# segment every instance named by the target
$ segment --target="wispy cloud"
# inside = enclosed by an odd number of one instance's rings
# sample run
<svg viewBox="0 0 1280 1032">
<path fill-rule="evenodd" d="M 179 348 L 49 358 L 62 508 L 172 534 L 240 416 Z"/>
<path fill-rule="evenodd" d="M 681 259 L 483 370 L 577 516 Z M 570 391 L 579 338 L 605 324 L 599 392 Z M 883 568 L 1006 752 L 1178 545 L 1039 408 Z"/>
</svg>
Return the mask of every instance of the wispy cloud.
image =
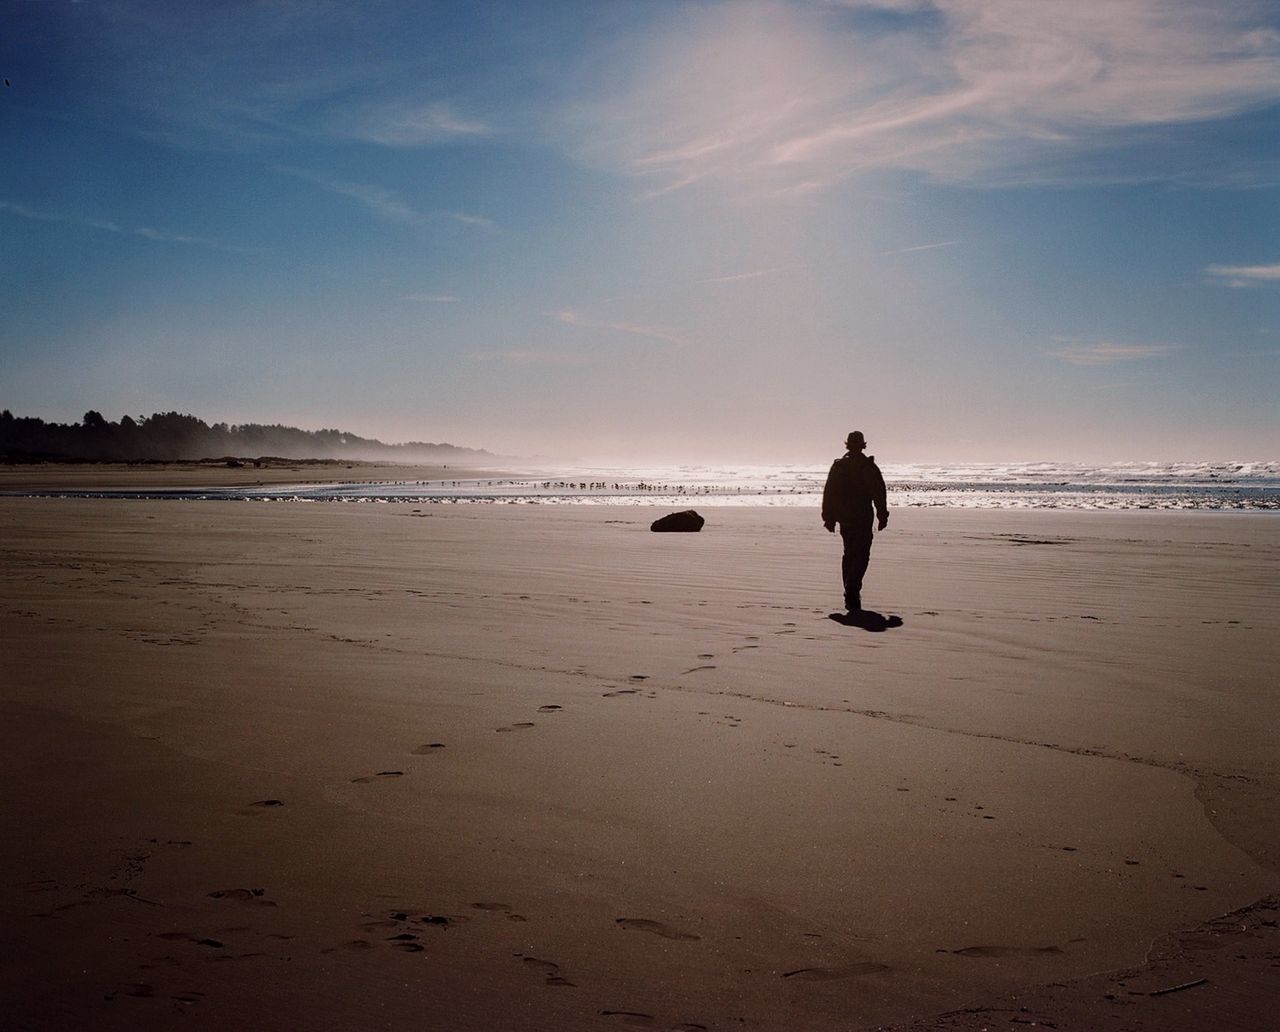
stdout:
<svg viewBox="0 0 1280 1032">
<path fill-rule="evenodd" d="M 483 362 L 495 362 L 519 366 L 565 366 L 582 364 L 581 354 L 564 351 L 514 348 L 472 353 L 472 360 Z"/>
<path fill-rule="evenodd" d="M 406 202 L 396 191 L 373 184 L 349 181 L 310 170 L 278 165 L 275 171 L 304 180 L 332 193 L 354 200 L 382 219 L 407 224 L 419 224 L 438 219 L 446 219 L 486 229 L 494 228 L 493 221 L 483 216 L 453 211 L 419 211 Z"/>
<path fill-rule="evenodd" d="M 226 244 L 215 239 L 193 235 L 166 232 L 145 226 L 127 226 L 114 221 L 70 214 L 44 211 L 19 203 L 0 200 L 0 211 L 6 211 L 16 216 L 32 220 L 65 224 L 130 236 L 135 236 L 162 243 L 186 244 L 238 253 L 247 253 L 249 249 Z"/>
<path fill-rule="evenodd" d="M 1165 343 L 1121 344 L 1110 342 L 1098 342 L 1085 344 L 1075 344 L 1050 351 L 1051 355 L 1075 365 L 1108 365 L 1166 356 L 1180 350 L 1181 345 Z"/>
<path fill-rule="evenodd" d="M 687 343 L 687 339 L 675 331 L 665 327 L 621 322 L 612 322 L 598 321 L 585 316 L 573 309 L 567 308 L 551 313 L 552 317 L 563 323 L 580 328 L 612 331 L 649 338 L 673 345 L 682 346 Z"/>
<path fill-rule="evenodd" d="M 1110 0 L 1106 3 L 1034 4 L 1021 0 L 937 0 L 915 3 L 851 0 L 844 4 L 723 3 L 683 8 L 627 61 L 614 63 L 597 84 L 601 100 L 576 102 L 571 114 L 583 154 L 645 178 L 654 194 L 706 180 L 732 181 L 774 193 L 812 192 L 866 169 L 918 170 L 941 180 L 968 181 L 1010 176 L 1010 168 L 1058 167 L 1080 153 L 1122 148 L 1141 129 L 1229 117 L 1280 101 L 1280 35 L 1265 3 L 1214 5 L 1195 0 Z M 1178 174 L 1167 166 L 1140 169 L 1149 179 Z M 1132 166 L 1116 166 L 1121 178 L 1138 174 Z"/>
<path fill-rule="evenodd" d="M 938 249 L 953 246 L 959 243 L 959 241 L 953 240 L 939 242 L 912 246 L 880 252 L 878 256 L 887 256 Z"/>
<path fill-rule="evenodd" d="M 442 294 L 418 293 L 411 293 L 404 296 L 404 300 L 421 302 L 440 303 L 458 303 L 462 299 L 457 296 Z"/>
<path fill-rule="evenodd" d="M 422 221 L 423 215 L 402 200 L 396 192 L 378 185 L 343 180 L 320 173 L 292 167 L 278 167 L 278 171 L 304 180 L 330 192 L 352 199 L 383 219 L 396 222 L 415 223 Z"/>
<path fill-rule="evenodd" d="M 328 127 L 337 134 L 393 147 L 413 147 L 485 137 L 491 133 L 491 127 L 482 121 L 460 115 L 451 104 L 441 101 L 412 102 L 392 101 L 333 111 L 329 117 Z"/>
<path fill-rule="evenodd" d="M 434 212 L 437 217 L 448 218 L 461 223 L 487 229 L 495 229 L 495 224 L 492 219 L 482 216 L 462 212 L 448 211 Z"/>
<path fill-rule="evenodd" d="M 1204 272 L 1215 281 L 1231 287 L 1249 287 L 1269 283 L 1280 282 L 1280 264 L 1260 265 L 1236 265 L 1210 264 Z"/>
<path fill-rule="evenodd" d="M 126 2 L 87 5 L 62 58 L 75 66 L 81 101 L 114 126 L 170 145 L 200 149 L 273 148 L 304 140 L 309 145 L 357 140 L 394 148 L 415 148 L 484 139 L 493 131 L 476 97 L 491 97 L 498 72 L 482 60 L 464 62 L 455 54 L 468 12 L 384 3 L 349 4 L 284 0 L 274 3 L 200 6 Z M 498 22 L 492 30 L 499 41 L 509 27 Z M 41 4 L 56 20 L 58 4 Z"/>
<path fill-rule="evenodd" d="M 779 266 L 755 271 L 712 277 L 701 281 L 705 283 L 728 283 L 755 279 L 771 275 L 780 271 Z"/>
</svg>

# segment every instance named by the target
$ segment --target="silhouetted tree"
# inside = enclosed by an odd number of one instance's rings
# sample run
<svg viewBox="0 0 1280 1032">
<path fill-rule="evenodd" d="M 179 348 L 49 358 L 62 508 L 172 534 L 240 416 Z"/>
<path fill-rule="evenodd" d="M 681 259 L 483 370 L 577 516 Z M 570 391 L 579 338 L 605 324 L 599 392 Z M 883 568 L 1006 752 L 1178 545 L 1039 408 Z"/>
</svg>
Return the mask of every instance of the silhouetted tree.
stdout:
<svg viewBox="0 0 1280 1032">
<path fill-rule="evenodd" d="M 391 445 L 335 429 L 308 431 L 281 425 L 206 423 L 196 417 L 174 411 L 133 418 L 125 414 L 118 423 L 110 423 L 96 410 L 88 410 L 77 424 L 46 423 L 37 417 L 15 417 L 7 408 L 0 413 L 0 461 L 139 461 L 209 459 L 239 456 L 389 460 L 394 461 L 433 461 L 487 457 L 487 451 L 421 442 Z"/>
</svg>

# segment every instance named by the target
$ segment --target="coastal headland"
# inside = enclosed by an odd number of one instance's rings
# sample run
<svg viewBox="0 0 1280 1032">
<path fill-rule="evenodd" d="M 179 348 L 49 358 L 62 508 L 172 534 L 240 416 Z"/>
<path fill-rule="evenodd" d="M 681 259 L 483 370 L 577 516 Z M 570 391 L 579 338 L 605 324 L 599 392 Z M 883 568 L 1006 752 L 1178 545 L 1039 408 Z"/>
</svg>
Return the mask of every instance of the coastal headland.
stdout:
<svg viewBox="0 0 1280 1032">
<path fill-rule="evenodd" d="M 8 799 L 0 812 L 0 1025 L 16 1029 L 221 1027 L 499 1029 L 977 1029 L 1053 1023 L 1060 1028 L 1273 1028 L 1280 883 L 1280 700 L 1275 691 L 1280 540 L 1274 515 L 900 510 L 875 545 L 863 603 L 883 617 L 879 633 L 829 619 L 839 600 L 838 545 L 808 508 L 720 507 L 698 535 L 651 535 L 651 508 L 389 505 L 0 498 L 0 761 Z"/>
</svg>

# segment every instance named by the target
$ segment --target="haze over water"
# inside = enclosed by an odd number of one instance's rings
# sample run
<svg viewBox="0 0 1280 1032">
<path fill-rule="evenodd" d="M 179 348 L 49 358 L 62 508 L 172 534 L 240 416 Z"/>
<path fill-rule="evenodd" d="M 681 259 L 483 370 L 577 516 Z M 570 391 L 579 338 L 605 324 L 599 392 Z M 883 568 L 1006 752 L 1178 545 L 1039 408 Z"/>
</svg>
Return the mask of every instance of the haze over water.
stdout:
<svg viewBox="0 0 1280 1032">
<path fill-rule="evenodd" d="M 477 504 L 485 503 L 667 506 L 685 504 L 705 507 L 730 505 L 819 506 L 826 475 L 826 466 L 667 465 L 638 468 L 580 467 L 533 470 L 528 477 L 357 483 L 330 482 L 288 487 L 44 492 L 60 496 L 89 497 Z M 1280 462 L 1230 463 L 1133 463 L 1098 466 L 1046 463 L 964 464 L 891 464 L 884 467 L 891 506 L 969 508 L 1222 511 L 1280 511 Z"/>
</svg>

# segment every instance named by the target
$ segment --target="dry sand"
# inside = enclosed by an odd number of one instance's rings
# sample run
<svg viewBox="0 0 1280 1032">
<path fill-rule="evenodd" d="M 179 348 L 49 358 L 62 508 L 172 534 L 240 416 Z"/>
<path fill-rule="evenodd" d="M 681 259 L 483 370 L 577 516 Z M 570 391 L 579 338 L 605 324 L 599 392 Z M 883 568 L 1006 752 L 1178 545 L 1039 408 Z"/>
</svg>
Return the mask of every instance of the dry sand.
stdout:
<svg viewBox="0 0 1280 1032">
<path fill-rule="evenodd" d="M 876 546 L 863 599 L 893 625 L 879 634 L 834 623 L 839 544 L 807 509 L 713 509 L 701 535 L 651 535 L 650 508 L 0 500 L 0 763 L 7 793 L 0 824 L 0 1026 L 19 1029 L 290 1028 L 829 1030 L 895 1025 L 932 1028 L 1271 1029 L 1280 998 L 1275 896 L 1280 889 L 1280 701 L 1275 690 L 1280 523 L 1271 515 L 1089 514 L 900 510 Z"/>
</svg>

